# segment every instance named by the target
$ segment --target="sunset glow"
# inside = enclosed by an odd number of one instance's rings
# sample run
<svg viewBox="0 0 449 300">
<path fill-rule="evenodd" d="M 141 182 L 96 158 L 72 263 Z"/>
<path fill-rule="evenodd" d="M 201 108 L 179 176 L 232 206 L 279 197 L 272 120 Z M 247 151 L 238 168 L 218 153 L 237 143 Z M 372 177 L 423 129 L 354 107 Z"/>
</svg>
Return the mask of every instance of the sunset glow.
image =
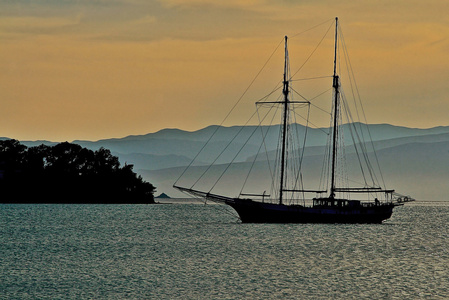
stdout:
<svg viewBox="0 0 449 300">
<path fill-rule="evenodd" d="M 292 35 L 338 16 L 345 36 L 358 84 L 370 123 L 388 123 L 401 126 L 425 128 L 449 124 L 449 84 L 449 2 L 442 0 L 418 1 L 373 1 L 369 2 L 339 1 L 279 1 L 259 0 L 243 1 L 173 0 L 146 1 L 134 0 L 102 1 L 0 1 L 0 97 L 2 112 L 0 136 L 26 140 L 70 141 L 77 139 L 93 140 L 154 132 L 167 127 L 194 130 L 221 122 L 284 35 Z"/>
</svg>

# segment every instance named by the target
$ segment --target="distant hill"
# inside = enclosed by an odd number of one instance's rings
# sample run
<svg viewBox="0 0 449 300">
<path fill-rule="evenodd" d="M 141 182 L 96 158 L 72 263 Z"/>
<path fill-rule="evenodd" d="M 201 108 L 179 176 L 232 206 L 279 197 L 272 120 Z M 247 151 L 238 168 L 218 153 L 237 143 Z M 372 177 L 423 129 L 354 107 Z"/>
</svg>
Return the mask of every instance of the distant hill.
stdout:
<svg viewBox="0 0 449 300">
<path fill-rule="evenodd" d="M 223 155 L 218 162 L 227 162 L 234 158 L 232 153 L 246 143 L 245 149 L 241 152 L 235 161 L 242 162 L 251 158 L 257 151 L 262 130 L 253 126 L 240 126 L 226 127 L 210 126 L 200 130 L 191 132 L 177 129 L 166 129 L 153 133 L 142 135 L 134 135 L 121 138 L 107 139 L 96 141 L 86 141 L 78 140 L 73 142 L 92 150 L 97 150 L 101 147 L 108 148 L 123 161 L 136 164 L 136 168 L 148 169 L 152 170 L 183 165 L 187 161 L 191 161 L 215 132 L 217 133 L 203 152 L 199 165 L 212 163 L 218 154 L 233 140 L 232 146 Z M 449 134 L 449 127 L 438 127 L 427 129 L 421 129 L 402 127 L 385 124 L 379 124 L 369 125 L 369 133 L 365 124 L 361 124 L 359 133 L 367 137 L 371 136 L 372 140 L 376 142 L 376 146 L 385 147 L 413 142 L 412 137 L 426 138 L 429 142 L 445 140 L 445 134 Z M 307 143 L 309 147 L 325 145 L 327 128 L 309 128 L 307 135 Z M 279 134 L 279 126 L 275 125 L 268 127 L 262 127 L 263 132 L 269 131 L 265 138 L 268 151 L 275 150 Z M 292 130 L 299 132 L 299 136 L 304 135 L 305 129 L 302 125 L 295 125 Z M 344 129 L 344 134 L 349 135 L 348 129 Z M 254 138 L 247 140 L 252 134 Z M 33 142 L 23 142 L 27 145 Z"/>
<path fill-rule="evenodd" d="M 155 170 L 169 168 L 173 167 L 186 166 L 190 163 L 192 159 L 185 156 L 172 154 L 164 155 L 159 155 L 139 153 L 131 153 L 127 154 L 119 153 L 112 153 L 117 156 L 118 156 L 120 161 L 123 163 L 131 164 L 141 169 L 151 170 Z"/>
<path fill-rule="evenodd" d="M 48 146 L 53 146 L 59 143 L 57 142 L 53 142 L 45 140 L 37 140 L 35 141 L 20 141 L 21 143 L 22 144 L 28 147 L 32 147 L 42 145 L 42 144 Z M 0 137 L 0 141 L 5 140 L 10 140 L 13 138 L 4 137 Z"/>
<path fill-rule="evenodd" d="M 428 200 L 449 201 L 449 188 L 447 184 L 449 176 L 449 141 L 433 143 L 417 143 L 403 144 L 379 150 L 377 154 L 387 188 L 394 188 L 397 192 L 410 195 L 420 200 Z M 237 196 L 240 191 L 234 187 L 241 186 L 241 178 L 245 178 L 247 170 L 252 166 L 254 174 L 261 173 L 265 167 L 263 162 L 258 162 L 253 166 L 248 162 L 234 164 L 228 174 L 221 179 L 220 183 L 214 188 L 214 192 L 218 193 L 222 192 L 230 196 Z M 172 195 L 182 196 L 171 187 L 185 169 L 184 167 L 177 167 L 151 171 L 143 170 L 138 171 L 143 177 L 157 185 L 159 190 L 171 191 Z M 320 173 L 323 155 L 310 155 L 304 161 L 303 171 L 306 178 L 305 183 L 311 188 L 317 188 L 317 183 L 320 179 Z M 199 186 L 208 189 L 226 166 L 221 164 L 213 167 L 204 180 L 204 186 Z M 269 184 L 268 178 L 257 177 L 253 185 L 253 190 L 246 192 L 262 192 Z M 198 166 L 189 168 L 189 175 L 196 179 L 204 172 L 205 167 Z M 355 154 L 349 154 L 347 158 L 349 162 L 356 162 Z M 350 171 L 355 169 L 355 164 L 350 165 Z M 188 182 L 183 180 L 180 184 Z"/>
<path fill-rule="evenodd" d="M 193 165 L 197 171 L 214 161 L 217 155 L 222 153 L 221 157 L 214 163 L 219 164 L 234 160 L 237 169 L 253 160 L 254 155 L 260 150 L 259 155 L 273 159 L 279 135 L 279 126 L 275 125 L 269 127 L 239 126 L 228 127 L 210 126 L 193 132 L 176 129 L 164 129 L 157 132 L 143 135 L 132 135 L 121 138 L 106 139 L 97 141 L 72 141 L 91 150 L 98 150 L 101 146 L 110 149 L 113 154 L 119 157 L 121 163 L 133 164 L 136 171 L 156 186 L 159 192 L 165 192 L 177 197 L 183 195 L 172 189 L 172 184 L 197 155 L 200 150 L 203 150 Z M 449 192 L 442 180 L 447 178 L 446 173 L 449 136 L 449 126 L 443 126 L 426 129 L 410 128 L 384 124 L 373 124 L 367 125 L 358 123 L 358 134 L 365 136 L 366 141 L 371 137 L 377 152 L 386 177 L 391 182 L 403 186 L 405 191 L 420 199 L 433 198 L 443 200 Z M 307 147 L 304 154 L 309 157 L 315 155 L 322 157 L 327 136 L 328 128 L 309 128 L 307 135 Z M 52 145 L 57 143 L 46 141 L 21 141 L 28 146 L 33 146 L 41 144 Z M 305 134 L 305 128 L 301 125 L 294 125 L 290 128 L 301 135 Z M 266 146 L 261 150 L 257 141 L 263 134 L 265 135 Z M 346 151 L 349 155 L 354 152 L 351 143 L 346 143 Z M 207 147 L 203 148 L 206 141 L 210 139 L 213 133 L 216 133 L 209 143 Z M 343 135 L 350 136 L 348 129 L 344 127 Z M 235 156 L 236 151 L 245 145 L 244 149 Z M 232 139 L 232 146 L 226 147 Z M 421 183 L 428 182 L 424 188 Z"/>
<path fill-rule="evenodd" d="M 449 177 L 448 159 L 449 153 L 449 127 L 439 127 L 428 129 L 418 129 L 392 126 L 387 124 L 370 125 L 370 131 L 387 186 L 395 189 L 399 192 L 407 193 L 421 200 L 445 200 L 449 190 L 446 186 L 446 182 Z M 174 167 L 170 168 L 149 171 L 144 169 L 139 170 L 140 174 L 158 186 L 159 190 L 170 191 L 172 195 L 183 196 L 171 188 L 173 184 L 186 167 Z M 322 156 L 325 150 L 324 146 L 315 142 L 315 146 L 307 147 L 304 154 L 309 157 L 316 156 L 308 165 L 308 171 L 312 173 L 311 181 L 319 181 L 319 174 L 314 170 L 321 170 Z M 246 160 L 239 160 L 233 173 L 229 177 L 224 179 L 224 186 L 221 191 L 232 196 L 237 195 L 230 193 L 229 187 L 239 184 L 238 179 L 244 177 L 244 171 L 253 159 L 253 155 L 248 155 Z M 348 144 L 346 152 L 350 155 L 347 160 L 356 160 L 351 155 L 354 151 L 352 146 Z M 206 168 L 197 166 L 190 170 L 198 175 Z M 268 156 L 274 160 L 275 151 L 269 151 Z M 258 154 L 262 157 L 266 157 L 266 154 Z M 220 191 L 217 186 L 215 192 Z M 258 179 L 263 183 L 263 178 Z M 216 165 L 217 170 L 221 167 Z"/>
</svg>

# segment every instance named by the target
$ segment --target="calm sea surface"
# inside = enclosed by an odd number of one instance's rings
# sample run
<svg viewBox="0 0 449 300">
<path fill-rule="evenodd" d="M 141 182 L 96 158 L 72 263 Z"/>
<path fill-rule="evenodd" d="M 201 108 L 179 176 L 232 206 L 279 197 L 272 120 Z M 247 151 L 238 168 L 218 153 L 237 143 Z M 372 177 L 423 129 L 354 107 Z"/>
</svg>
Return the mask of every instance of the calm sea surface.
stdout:
<svg viewBox="0 0 449 300">
<path fill-rule="evenodd" d="M 0 299 L 261 299 L 449 299 L 449 206 L 441 203 L 415 203 L 404 207 L 396 208 L 392 218 L 381 225 L 259 224 L 240 224 L 223 206 L 192 204 L 131 205 L 0 205 Z"/>
</svg>

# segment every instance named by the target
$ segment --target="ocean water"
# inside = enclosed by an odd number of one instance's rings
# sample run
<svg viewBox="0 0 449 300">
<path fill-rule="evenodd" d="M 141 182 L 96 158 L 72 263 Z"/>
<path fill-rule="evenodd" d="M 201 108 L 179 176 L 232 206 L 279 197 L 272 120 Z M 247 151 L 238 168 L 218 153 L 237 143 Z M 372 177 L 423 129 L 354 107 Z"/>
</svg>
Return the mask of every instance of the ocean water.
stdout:
<svg viewBox="0 0 449 300">
<path fill-rule="evenodd" d="M 237 222 L 234 214 L 223 206 L 192 204 L 130 205 L 0 205 L 0 299 L 449 299 L 449 206 L 441 203 L 417 203 L 396 209 L 391 219 L 380 225 L 284 224 L 242 224 Z"/>
</svg>

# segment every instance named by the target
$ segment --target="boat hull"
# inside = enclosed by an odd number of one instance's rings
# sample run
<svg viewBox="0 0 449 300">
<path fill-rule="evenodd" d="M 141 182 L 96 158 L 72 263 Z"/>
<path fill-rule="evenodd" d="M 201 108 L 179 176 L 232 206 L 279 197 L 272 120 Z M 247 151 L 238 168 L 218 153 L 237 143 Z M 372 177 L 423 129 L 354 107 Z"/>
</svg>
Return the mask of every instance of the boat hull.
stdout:
<svg viewBox="0 0 449 300">
<path fill-rule="evenodd" d="M 344 223 L 379 224 L 383 221 L 391 217 L 394 206 L 393 204 L 384 204 L 375 206 L 365 207 L 361 206 L 356 208 L 340 207 L 330 207 L 326 208 L 320 207 L 306 207 L 295 205 L 283 205 L 257 202 L 252 200 L 234 199 L 234 201 L 226 203 L 234 209 L 238 214 L 243 223 Z"/>
</svg>

